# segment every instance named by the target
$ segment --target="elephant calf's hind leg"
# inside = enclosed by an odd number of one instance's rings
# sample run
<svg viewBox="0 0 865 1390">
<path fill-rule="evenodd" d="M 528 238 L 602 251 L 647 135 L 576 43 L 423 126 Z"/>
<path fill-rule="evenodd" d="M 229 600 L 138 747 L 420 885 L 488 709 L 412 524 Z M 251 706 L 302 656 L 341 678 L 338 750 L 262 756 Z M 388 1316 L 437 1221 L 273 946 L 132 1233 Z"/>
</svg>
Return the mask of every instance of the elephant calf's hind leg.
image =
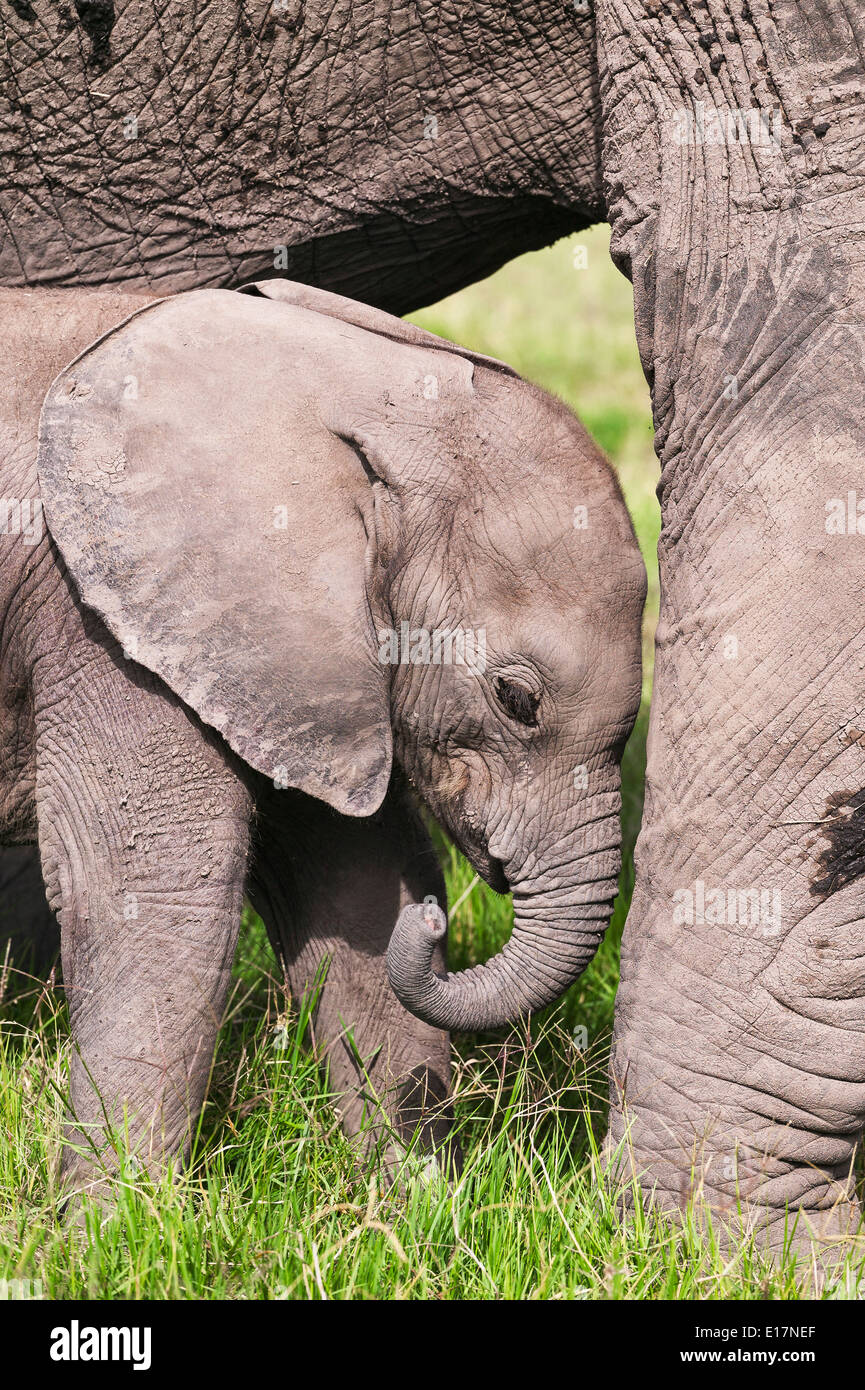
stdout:
<svg viewBox="0 0 865 1390">
<path fill-rule="evenodd" d="M 13 970 L 33 974 L 42 980 L 47 977 L 59 954 L 60 941 L 58 925 L 46 899 L 38 851 L 34 846 L 0 848 L 0 963 L 8 958 Z"/>
<path fill-rule="evenodd" d="M 276 793 L 262 812 L 251 889 L 252 902 L 267 923 L 294 992 L 306 993 L 326 971 L 314 1022 L 316 1045 L 328 1069 L 330 1089 L 348 1136 L 360 1136 L 365 1149 L 377 1152 L 392 1175 L 399 1174 L 410 1149 L 409 1170 L 414 1168 L 414 1157 L 436 1152 L 445 1167 L 459 1156 L 451 1137 L 449 1036 L 408 1014 L 394 994 L 387 977 L 385 959 L 391 933 L 402 906 L 431 894 L 444 904 L 445 888 L 432 844 L 413 809 L 392 791 L 378 815 L 365 820 L 342 816 L 310 798 L 291 792 Z"/>
</svg>

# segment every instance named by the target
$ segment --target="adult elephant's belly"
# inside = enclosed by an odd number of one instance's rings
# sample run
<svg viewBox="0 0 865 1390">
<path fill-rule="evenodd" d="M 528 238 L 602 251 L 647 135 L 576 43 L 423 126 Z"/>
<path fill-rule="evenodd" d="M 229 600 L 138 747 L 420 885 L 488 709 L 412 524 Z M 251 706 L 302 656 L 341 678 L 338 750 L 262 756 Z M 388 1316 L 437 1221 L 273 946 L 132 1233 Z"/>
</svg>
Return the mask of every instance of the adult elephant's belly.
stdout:
<svg viewBox="0 0 865 1390">
<path fill-rule="evenodd" d="M 205 286 L 227 288 L 275 274 L 351 295 L 402 314 L 488 274 L 505 261 L 603 217 L 598 138 L 598 102 L 592 17 L 554 0 L 441 5 L 434 0 L 337 0 L 260 0 L 246 9 L 227 2 L 199 7 L 191 43 L 188 0 L 60 5 L 4 4 L 4 92 L 0 94 L 0 284 L 44 286 L 138 285 L 167 294 Z"/>
</svg>

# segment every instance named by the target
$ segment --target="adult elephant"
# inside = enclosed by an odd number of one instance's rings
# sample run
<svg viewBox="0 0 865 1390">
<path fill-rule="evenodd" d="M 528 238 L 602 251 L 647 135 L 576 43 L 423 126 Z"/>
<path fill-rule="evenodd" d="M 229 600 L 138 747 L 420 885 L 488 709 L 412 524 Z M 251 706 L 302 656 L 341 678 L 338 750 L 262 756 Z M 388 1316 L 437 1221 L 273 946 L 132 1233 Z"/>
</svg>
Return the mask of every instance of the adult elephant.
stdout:
<svg viewBox="0 0 865 1390">
<path fill-rule="evenodd" d="M 865 502 L 861 497 L 865 232 L 865 18 L 836 0 L 596 0 L 596 16 L 543 0 L 518 5 L 323 6 L 316 0 L 203 12 L 195 25 L 177 23 L 183 5 L 81 3 L 61 43 L 46 0 L 15 0 L 8 50 L 19 135 L 17 180 L 4 212 L 12 234 L 0 261 L 6 283 L 125 283 L 176 289 L 284 271 L 403 312 L 481 275 L 512 255 L 604 217 L 612 224 L 614 259 L 633 281 L 638 344 L 651 388 L 662 476 L 661 609 L 644 818 L 634 901 L 625 936 L 612 1061 L 612 1144 L 627 1138 L 646 1187 L 674 1206 L 696 1185 L 721 1210 L 743 1209 L 780 1242 L 789 1206 L 801 1208 L 801 1232 L 836 1238 L 856 1219 L 850 1166 L 865 1114 L 865 977 L 863 949 L 865 642 L 859 610 Z"/>
</svg>

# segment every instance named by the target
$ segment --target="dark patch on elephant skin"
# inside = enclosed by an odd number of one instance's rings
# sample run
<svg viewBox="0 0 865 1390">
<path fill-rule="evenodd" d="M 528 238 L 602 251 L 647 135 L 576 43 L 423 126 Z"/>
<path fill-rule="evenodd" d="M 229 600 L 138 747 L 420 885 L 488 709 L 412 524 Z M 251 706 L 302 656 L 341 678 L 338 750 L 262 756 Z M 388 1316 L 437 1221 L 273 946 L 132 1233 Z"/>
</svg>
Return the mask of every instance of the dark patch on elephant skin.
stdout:
<svg viewBox="0 0 865 1390">
<path fill-rule="evenodd" d="M 36 12 L 29 0 L 9 0 L 12 9 L 19 18 L 28 22 L 33 22 L 36 18 Z"/>
<path fill-rule="evenodd" d="M 812 882 L 811 893 L 822 899 L 865 875 L 865 789 L 857 792 L 841 791 L 828 798 L 821 833 L 830 843 L 821 853 L 817 860 L 819 875 Z"/>
<path fill-rule="evenodd" d="M 74 0 L 76 10 L 80 22 L 91 43 L 91 60 L 94 65 L 100 68 L 107 66 L 111 59 L 110 37 L 116 18 L 113 0 Z"/>
</svg>

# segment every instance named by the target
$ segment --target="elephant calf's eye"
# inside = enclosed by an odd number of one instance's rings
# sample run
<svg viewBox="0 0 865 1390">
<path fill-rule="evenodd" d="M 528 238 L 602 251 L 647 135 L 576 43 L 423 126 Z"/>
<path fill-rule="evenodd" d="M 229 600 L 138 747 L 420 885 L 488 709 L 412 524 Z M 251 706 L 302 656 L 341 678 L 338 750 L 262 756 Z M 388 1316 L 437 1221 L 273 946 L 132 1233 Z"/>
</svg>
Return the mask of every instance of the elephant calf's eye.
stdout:
<svg viewBox="0 0 865 1390">
<path fill-rule="evenodd" d="M 516 721 L 527 726 L 535 726 L 537 722 L 536 713 L 540 698 L 524 685 L 504 678 L 497 678 L 494 682 L 495 694 L 506 713 Z"/>
</svg>

